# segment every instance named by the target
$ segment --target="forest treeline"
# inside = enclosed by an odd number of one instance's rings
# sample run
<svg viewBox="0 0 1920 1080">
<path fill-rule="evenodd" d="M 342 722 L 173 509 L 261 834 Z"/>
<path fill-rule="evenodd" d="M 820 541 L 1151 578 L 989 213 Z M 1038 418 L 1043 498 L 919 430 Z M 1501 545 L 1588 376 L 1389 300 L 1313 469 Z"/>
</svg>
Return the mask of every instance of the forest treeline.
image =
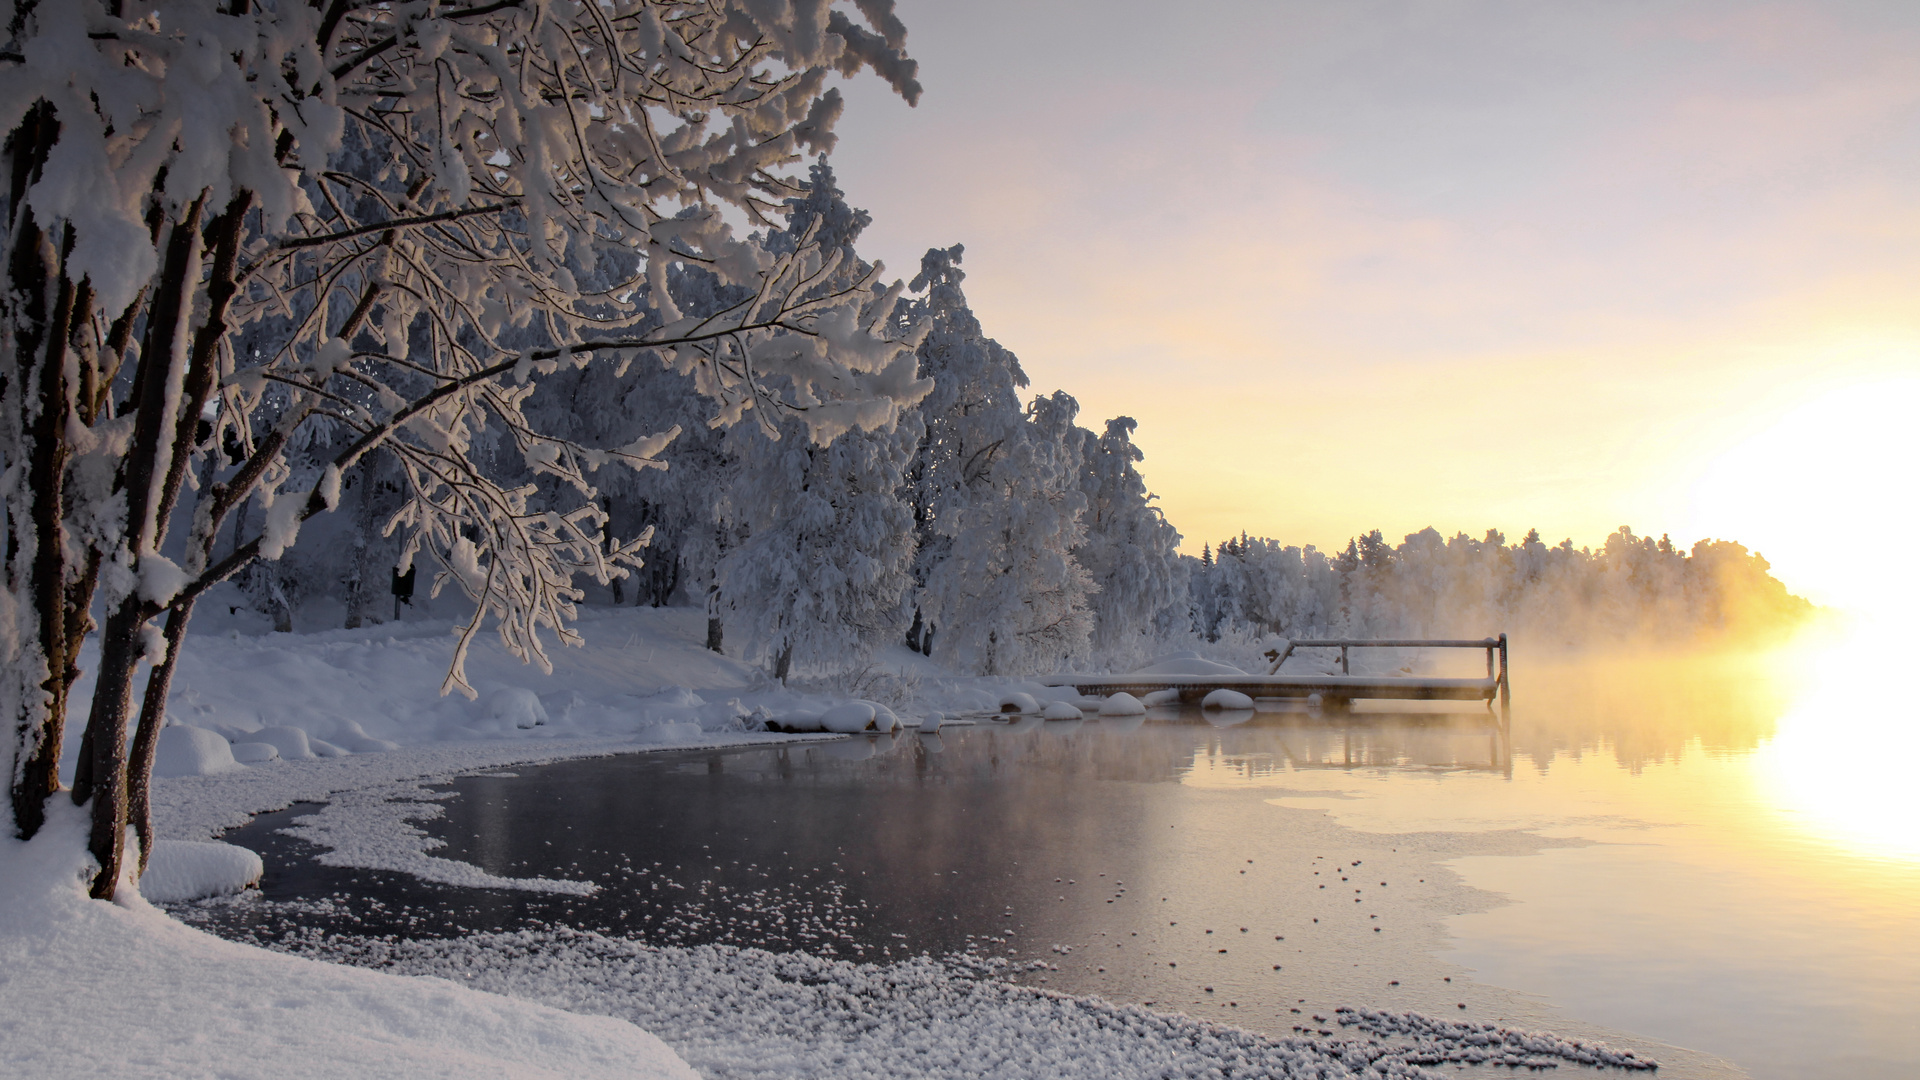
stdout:
<svg viewBox="0 0 1920 1080">
<path fill-rule="evenodd" d="M 1180 534 L 1152 502 L 1129 416 L 1082 428 L 1078 403 L 1064 391 L 1020 400 L 1028 380 L 1015 354 L 985 334 L 963 293 L 962 247 L 929 250 L 894 320 L 930 326 L 917 348 L 918 377 L 932 388 L 888 429 L 850 423 L 828 444 L 814 440 L 800 418 L 742 405 L 718 424 L 700 370 L 599 359 L 547 376 L 523 405 L 530 423 L 578 445 L 616 445 L 677 429 L 662 468 L 610 471 L 594 478 L 611 536 L 648 535 L 643 564 L 612 582 L 605 597 L 617 603 L 706 605 L 710 645 L 763 663 L 783 679 L 796 663 L 817 668 L 860 664 L 878 646 L 900 641 L 957 669 L 990 674 L 1026 674 L 1091 662 L 1127 664 L 1189 639 L 1391 635 L 1476 636 L 1501 629 L 1559 648 L 1700 637 L 1744 639 L 1783 632 L 1811 610 L 1770 575 L 1766 562 L 1734 541 L 1701 541 L 1688 552 L 1622 528 L 1597 550 L 1545 544 L 1535 531 L 1514 545 L 1492 530 L 1479 539 L 1424 530 L 1393 546 L 1375 530 L 1334 553 L 1244 534 L 1183 557 Z M 407 487 L 397 461 L 376 451 L 344 480 L 335 543 L 307 545 L 249 567 L 239 578 L 258 608 L 290 627 L 294 610 L 324 596 L 341 602 L 347 626 L 382 617 L 405 533 L 387 534 Z M 787 227 L 755 238 L 775 258 L 809 239 L 840 259 L 823 290 L 847 287 L 871 274 L 854 247 L 870 217 L 847 203 L 824 159 L 812 167 L 806 196 L 787 202 Z M 680 265 L 665 277 L 665 296 L 640 300 L 685 319 L 728 309 L 744 295 L 697 265 Z M 560 483 L 518 463 L 509 431 L 486 449 L 493 470 L 515 475 L 558 503 Z M 314 424 L 293 468 L 318 474 L 352 432 Z M 242 513 L 234 536 L 256 529 Z"/>
</svg>

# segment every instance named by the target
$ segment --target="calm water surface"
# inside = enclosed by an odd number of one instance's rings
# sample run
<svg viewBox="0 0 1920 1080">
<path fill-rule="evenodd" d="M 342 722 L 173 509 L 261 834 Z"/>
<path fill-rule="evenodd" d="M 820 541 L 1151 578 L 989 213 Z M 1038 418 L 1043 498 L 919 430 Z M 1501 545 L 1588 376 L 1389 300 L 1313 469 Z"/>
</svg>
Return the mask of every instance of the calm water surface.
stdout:
<svg viewBox="0 0 1920 1080">
<path fill-rule="evenodd" d="M 1914 709 L 1851 677 L 1863 658 L 1800 652 L 1768 658 L 1639 660 L 1559 666 L 1519 659 L 1510 734 L 1482 713 L 1212 716 L 1169 710 L 1135 721 L 1021 722 L 823 745 L 576 761 L 456 781 L 445 818 L 428 826 L 448 855 L 502 874 L 590 878 L 604 887 L 591 898 L 448 888 L 398 876 L 317 867 L 301 843 L 273 833 L 299 810 L 264 817 L 233 838 L 269 856 L 268 900 L 334 900 L 301 908 L 297 920 L 363 933 L 438 933 L 556 923 L 675 943 L 724 942 L 876 960 L 927 952 L 997 959 L 1022 982 L 1169 1007 L 1274 1033 L 1327 1029 L 1334 1005 L 1357 1004 L 1543 1027 L 1647 1050 L 1670 1076 L 1909 1077 L 1920 1075 L 1920 823 L 1914 795 Z M 231 932 L 280 933 L 292 908 L 219 914 Z"/>
</svg>

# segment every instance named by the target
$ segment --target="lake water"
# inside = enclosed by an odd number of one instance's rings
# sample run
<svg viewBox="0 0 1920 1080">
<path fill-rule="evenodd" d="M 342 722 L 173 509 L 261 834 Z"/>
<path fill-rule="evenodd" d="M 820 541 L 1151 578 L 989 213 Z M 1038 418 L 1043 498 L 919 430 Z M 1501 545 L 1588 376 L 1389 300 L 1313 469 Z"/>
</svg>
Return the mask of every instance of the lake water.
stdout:
<svg viewBox="0 0 1920 1080">
<path fill-rule="evenodd" d="M 1506 732 L 1485 712 L 1212 715 L 1165 709 L 1142 721 L 1020 722 L 813 746 L 583 760 L 459 780 L 433 833 L 448 845 L 438 853 L 502 874 L 590 878 L 604 887 L 592 897 L 447 888 L 396 876 L 318 867 L 300 842 L 274 835 L 297 810 L 264 817 L 231 838 L 268 856 L 267 905 L 210 915 L 228 933 L 278 934 L 293 922 L 367 933 L 443 933 L 557 923 L 671 943 L 724 942 L 876 960 L 924 952 L 999 959 L 1008 977 L 1049 988 L 1154 1004 L 1273 1033 L 1330 1030 L 1333 1007 L 1352 1004 L 1544 1028 L 1645 1051 L 1671 1076 L 1908 1078 L 1920 1074 L 1920 817 L 1916 808 L 1914 710 L 1868 679 L 1873 657 L 1797 651 L 1762 657 L 1676 657 L 1558 665 L 1516 656 L 1514 714 Z"/>
</svg>

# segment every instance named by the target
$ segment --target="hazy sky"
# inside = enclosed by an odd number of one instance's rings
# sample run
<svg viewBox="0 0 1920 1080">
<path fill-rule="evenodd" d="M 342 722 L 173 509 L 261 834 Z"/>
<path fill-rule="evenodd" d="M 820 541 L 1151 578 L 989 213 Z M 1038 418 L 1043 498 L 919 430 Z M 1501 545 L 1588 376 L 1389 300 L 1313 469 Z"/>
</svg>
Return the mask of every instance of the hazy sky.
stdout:
<svg viewBox="0 0 1920 1080">
<path fill-rule="evenodd" d="M 1423 527 L 1598 542 L 1612 529 L 1737 537 L 1771 556 L 1791 582 L 1821 595 L 1823 551 L 1912 524 L 1914 437 L 1901 431 L 1920 394 L 1920 3 L 1510 2 L 950 2 L 899 0 L 926 96 L 911 110 L 867 79 L 851 86 L 835 164 L 850 201 L 875 217 L 860 250 L 910 277 L 926 247 L 965 243 L 968 294 L 989 333 L 1017 352 L 1039 391 L 1072 391 L 1088 428 L 1122 412 L 1137 418 L 1149 484 L 1192 548 L 1240 530 L 1329 547 L 1374 526 L 1395 538 Z"/>
</svg>

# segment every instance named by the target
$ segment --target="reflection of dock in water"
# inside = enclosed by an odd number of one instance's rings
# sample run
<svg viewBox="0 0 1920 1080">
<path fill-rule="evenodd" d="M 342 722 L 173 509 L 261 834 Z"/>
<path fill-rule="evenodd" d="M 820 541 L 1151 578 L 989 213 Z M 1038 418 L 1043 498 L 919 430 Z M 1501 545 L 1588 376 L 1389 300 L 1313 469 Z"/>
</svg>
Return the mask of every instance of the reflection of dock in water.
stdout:
<svg viewBox="0 0 1920 1080">
<path fill-rule="evenodd" d="M 1507 635 L 1479 639 L 1329 639 L 1292 641 L 1266 655 L 1273 662 L 1266 675 L 1224 674 L 1064 674 L 1041 680 L 1045 685 L 1071 687 L 1081 694 L 1103 696 L 1124 692 L 1138 696 L 1165 691 L 1177 692 L 1182 703 L 1196 704 L 1214 690 L 1232 690 L 1256 699 L 1318 700 L 1327 712 L 1343 712 L 1358 700 L 1430 701 L 1485 701 L 1490 711 L 1497 697 L 1503 718 L 1509 702 Z M 1348 654 L 1354 648 L 1472 648 L 1486 651 L 1487 671 L 1485 678 L 1351 675 Z M 1283 676 L 1276 673 L 1294 651 L 1311 648 L 1339 648 L 1341 674 Z"/>
<path fill-rule="evenodd" d="M 1295 706 L 1283 712 L 1260 711 L 1246 720 L 1222 729 L 1226 731 L 1256 729 L 1271 750 L 1250 756 L 1244 764 L 1250 776 L 1265 772 L 1252 757 L 1272 757 L 1271 749 L 1279 752 L 1270 770 L 1423 769 L 1498 773 L 1510 777 L 1512 769 L 1512 744 L 1506 724 L 1482 711 L 1416 712 L 1375 711 L 1329 714 Z M 1243 757 L 1222 746 L 1224 758 Z M 1203 722 L 1222 728 L 1211 716 Z"/>
</svg>

